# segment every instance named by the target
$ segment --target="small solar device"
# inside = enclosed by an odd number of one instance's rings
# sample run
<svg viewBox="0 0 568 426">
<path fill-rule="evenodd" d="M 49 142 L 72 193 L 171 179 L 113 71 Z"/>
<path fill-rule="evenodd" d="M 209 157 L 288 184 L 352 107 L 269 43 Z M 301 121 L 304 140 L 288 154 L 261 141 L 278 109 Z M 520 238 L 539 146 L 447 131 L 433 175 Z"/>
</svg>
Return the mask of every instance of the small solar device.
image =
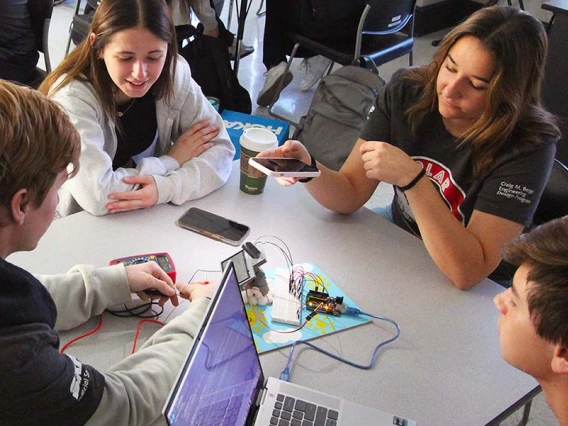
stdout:
<svg viewBox="0 0 568 426">
<path fill-rule="evenodd" d="M 266 285 L 264 273 L 260 268 L 260 266 L 267 262 L 264 255 L 253 243 L 247 242 L 242 245 L 242 250 L 236 253 L 232 256 L 222 261 L 221 266 L 223 271 L 225 270 L 230 261 L 232 261 L 234 265 L 239 285 L 241 289 L 245 288 L 247 284 L 254 282 L 257 287 L 262 287 Z"/>
<path fill-rule="evenodd" d="M 120 258 L 114 259 L 109 262 L 109 266 L 114 265 L 121 263 L 126 266 L 145 263 L 151 261 L 156 262 L 166 273 L 172 280 L 174 282 L 176 282 L 176 271 L 174 263 L 171 257 L 168 253 L 164 252 L 154 253 L 131 256 Z"/>
</svg>

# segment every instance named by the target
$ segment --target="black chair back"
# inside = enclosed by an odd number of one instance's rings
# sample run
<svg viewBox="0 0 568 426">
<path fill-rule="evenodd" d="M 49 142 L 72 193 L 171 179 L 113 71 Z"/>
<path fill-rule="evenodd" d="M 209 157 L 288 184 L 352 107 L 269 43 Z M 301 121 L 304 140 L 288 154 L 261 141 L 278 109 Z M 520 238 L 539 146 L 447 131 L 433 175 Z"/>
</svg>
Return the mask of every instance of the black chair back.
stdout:
<svg viewBox="0 0 568 426">
<path fill-rule="evenodd" d="M 549 179 L 546 185 L 538 206 L 533 217 L 533 225 L 536 226 L 547 222 L 554 219 L 568 215 L 568 168 L 558 160 L 555 160 Z"/>
<path fill-rule="evenodd" d="M 87 0 L 87 4 L 86 4 L 84 12 L 87 13 L 88 13 L 91 11 L 95 11 L 100 4 L 101 2 L 101 0 Z"/>
<path fill-rule="evenodd" d="M 407 25 L 414 15 L 416 0 L 369 0 L 367 4 L 366 12 L 363 13 L 361 25 L 362 33 L 375 35 L 390 34 L 400 31 Z"/>
</svg>

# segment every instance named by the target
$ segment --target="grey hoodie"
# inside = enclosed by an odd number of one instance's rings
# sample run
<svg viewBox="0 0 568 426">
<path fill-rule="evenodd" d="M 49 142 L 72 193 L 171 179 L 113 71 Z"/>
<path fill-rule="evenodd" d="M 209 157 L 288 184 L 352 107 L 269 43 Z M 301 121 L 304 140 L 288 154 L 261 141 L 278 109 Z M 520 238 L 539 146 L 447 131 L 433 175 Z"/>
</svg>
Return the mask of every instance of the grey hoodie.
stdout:
<svg viewBox="0 0 568 426">
<path fill-rule="evenodd" d="M 173 91 L 169 104 L 163 99 L 156 101 L 158 139 L 139 161 L 136 168 L 119 168 L 113 171 L 112 162 L 117 150 L 117 137 L 114 121 L 105 113 L 93 86 L 89 83 L 75 79 L 49 97 L 62 105 L 81 136 L 82 144 L 79 173 L 73 178 L 67 181 L 59 191 L 60 201 L 57 214 L 64 216 L 83 210 L 96 215 L 107 214 L 106 204 L 110 201 L 108 197 L 111 193 L 137 189 L 132 185 L 125 184 L 122 180 L 125 176 L 152 175 L 158 187 L 158 204 L 169 203 L 179 204 L 205 196 L 223 185 L 230 175 L 235 150 L 224 127 L 222 118 L 210 104 L 195 81 L 191 77 L 189 66 L 183 57 L 177 56 L 176 71 Z M 214 141 L 214 146 L 180 166 L 173 158 L 165 154 L 181 134 L 193 124 L 207 119 L 220 128 L 219 134 Z M 52 86 L 52 91 L 64 77 Z"/>
</svg>

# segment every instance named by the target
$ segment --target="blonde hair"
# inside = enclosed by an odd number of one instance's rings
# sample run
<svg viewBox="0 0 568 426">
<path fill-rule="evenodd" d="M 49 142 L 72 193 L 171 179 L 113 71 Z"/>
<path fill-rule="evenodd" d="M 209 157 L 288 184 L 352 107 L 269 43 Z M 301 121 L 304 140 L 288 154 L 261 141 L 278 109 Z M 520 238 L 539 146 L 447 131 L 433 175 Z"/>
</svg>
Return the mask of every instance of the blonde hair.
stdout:
<svg viewBox="0 0 568 426">
<path fill-rule="evenodd" d="M 488 171 L 492 164 L 504 151 L 517 149 L 510 142 L 512 133 L 518 131 L 524 141 L 531 143 L 538 143 L 542 141 L 542 134 L 560 137 L 560 132 L 555 123 L 555 118 L 543 108 L 541 100 L 541 86 L 544 75 L 544 66 L 546 61 L 548 41 L 544 27 L 539 21 L 527 13 L 513 7 L 495 6 L 481 9 L 451 31 L 443 40 L 432 61 L 428 66 L 412 69 L 408 74 L 408 78 L 423 88 L 422 94 L 417 103 L 408 109 L 407 116 L 409 124 L 414 132 L 426 115 L 436 110 L 438 104 L 437 77 L 445 59 L 453 45 L 464 36 L 472 36 L 480 40 L 486 49 L 493 54 L 496 64 L 496 70 L 488 89 L 489 106 L 475 123 L 460 139 L 461 144 L 471 144 L 473 148 L 473 162 L 474 176 L 479 176 Z"/>
<path fill-rule="evenodd" d="M 61 107 L 38 92 L 25 87 L 16 85 L 0 79 L 0 204 L 8 208 L 15 193 L 24 188 L 30 192 L 30 201 L 36 205 L 41 205 L 59 174 L 72 163 L 72 176 L 79 170 L 80 136 Z"/>
</svg>

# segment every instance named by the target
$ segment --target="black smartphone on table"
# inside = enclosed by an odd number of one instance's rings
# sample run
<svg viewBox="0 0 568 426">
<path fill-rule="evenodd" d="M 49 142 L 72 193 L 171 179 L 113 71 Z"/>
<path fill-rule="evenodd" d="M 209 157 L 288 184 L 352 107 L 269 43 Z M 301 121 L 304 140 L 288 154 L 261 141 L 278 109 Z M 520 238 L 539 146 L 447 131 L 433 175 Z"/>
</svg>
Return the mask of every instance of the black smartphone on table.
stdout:
<svg viewBox="0 0 568 426">
<path fill-rule="evenodd" d="M 181 227 L 219 241 L 235 246 L 240 245 L 244 240 L 250 231 L 249 227 L 245 225 L 196 207 L 191 207 L 177 220 L 177 225 Z"/>
</svg>

